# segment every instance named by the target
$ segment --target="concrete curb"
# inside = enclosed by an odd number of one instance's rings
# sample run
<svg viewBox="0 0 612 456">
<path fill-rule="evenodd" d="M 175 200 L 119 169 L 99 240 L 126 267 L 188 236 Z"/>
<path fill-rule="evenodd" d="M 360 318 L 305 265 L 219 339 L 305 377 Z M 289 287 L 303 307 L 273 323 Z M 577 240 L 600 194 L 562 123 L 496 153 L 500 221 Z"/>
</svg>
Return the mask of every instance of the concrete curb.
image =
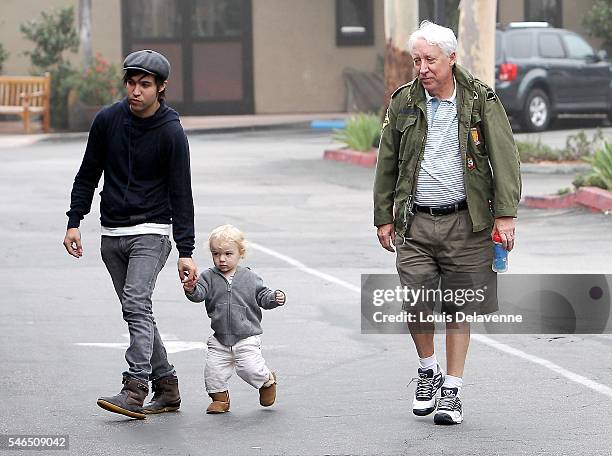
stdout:
<svg viewBox="0 0 612 456">
<path fill-rule="evenodd" d="M 79 141 L 85 141 L 90 132 L 59 132 L 57 133 L 46 133 L 26 135 L 0 135 L 0 149 L 32 145 L 38 143 L 49 143 Z M 185 127 L 184 130 L 187 135 L 212 134 L 233 133 L 239 132 L 281 130 L 304 129 L 310 129 L 310 121 L 297 121 L 288 123 L 284 122 L 269 124 L 257 124 L 222 127 Z"/>
<path fill-rule="evenodd" d="M 556 195 L 538 196 L 526 196 L 522 203 L 524 207 L 543 209 L 558 209 L 574 207 L 584 207 L 592 211 L 600 211 L 608 213 L 612 210 L 612 192 L 595 187 L 581 187 L 576 192 L 565 195 L 555 196 Z"/>
<path fill-rule="evenodd" d="M 377 150 L 373 149 L 369 152 L 356 151 L 348 148 L 341 149 L 329 149 L 324 151 L 323 159 L 328 160 L 347 162 L 356 165 L 366 167 L 373 167 L 376 165 L 377 157 Z"/>
<path fill-rule="evenodd" d="M 521 163 L 521 172 L 529 174 L 575 174 L 583 172 L 588 172 L 591 170 L 591 166 L 585 163 L 578 163 L 574 164 L 568 163 L 562 163 L 558 164 L 552 163 L 541 164 L 535 163 Z"/>
</svg>

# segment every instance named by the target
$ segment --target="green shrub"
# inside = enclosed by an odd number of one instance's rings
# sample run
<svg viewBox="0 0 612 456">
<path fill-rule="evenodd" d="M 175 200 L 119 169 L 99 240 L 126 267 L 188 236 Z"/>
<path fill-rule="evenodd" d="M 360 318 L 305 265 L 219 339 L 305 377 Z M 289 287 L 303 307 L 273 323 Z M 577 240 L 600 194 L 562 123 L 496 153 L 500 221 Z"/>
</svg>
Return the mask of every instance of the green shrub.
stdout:
<svg viewBox="0 0 612 456">
<path fill-rule="evenodd" d="M 362 113 L 351 117 L 346 123 L 344 130 L 334 130 L 334 134 L 332 138 L 336 141 L 346 144 L 348 148 L 359 151 L 365 152 L 370 151 L 373 147 L 377 147 L 380 140 L 381 123 L 379 117 L 372 113 L 366 114 Z"/>
<path fill-rule="evenodd" d="M 583 18 L 583 25 L 590 36 L 595 36 L 602 39 L 606 48 L 612 49 L 612 21 L 612 2 L 609 0 L 597 0 Z"/>
<path fill-rule="evenodd" d="M 79 100 L 86 105 L 98 106 L 110 104 L 119 99 L 123 93 L 123 85 L 121 73 L 117 66 L 111 64 L 103 58 L 101 54 L 97 53 L 94 58 L 90 66 L 79 73 L 74 74 L 69 81 L 69 85 L 76 90 Z"/>
<path fill-rule="evenodd" d="M 602 147 L 604 140 L 603 132 L 598 128 L 590 141 L 585 132 L 581 131 L 574 135 L 569 135 L 566 140 L 566 147 L 562 154 L 566 160 L 579 160 L 593 155 L 598 148 Z"/>
<path fill-rule="evenodd" d="M 47 13 L 42 11 L 40 19 L 27 21 L 25 24 L 21 24 L 20 29 L 24 36 L 35 44 L 34 50 L 23 53 L 30 57 L 34 74 L 40 74 L 48 71 L 51 75 L 51 94 L 50 98 L 51 114 L 51 122 L 54 127 L 63 128 L 67 127 L 67 96 L 70 89 L 69 82 L 75 71 L 63 55 L 65 51 L 77 52 L 79 42 L 74 24 L 74 10 L 71 6 Z"/>
<path fill-rule="evenodd" d="M 525 141 L 516 141 L 517 146 L 521 162 L 526 163 L 542 161 L 544 160 L 553 161 L 559 160 L 560 152 L 547 145 L 542 144 L 539 139 L 536 143 Z"/>
<path fill-rule="evenodd" d="M 572 183 L 575 188 L 586 187 L 584 186 L 593 187 L 599 187 L 597 188 L 607 189 L 605 184 L 598 175 L 592 174 L 579 174 L 574 177 Z"/>
<path fill-rule="evenodd" d="M 612 144 L 605 142 L 602 148 L 598 149 L 593 156 L 585 160 L 592 165 L 593 170 L 592 174 L 604 184 L 604 188 L 612 191 Z"/>
<path fill-rule="evenodd" d="M 523 141 L 516 141 L 521 161 L 525 163 L 533 162 L 546 161 L 580 160 L 593 156 L 596 150 L 604 144 L 604 136 L 602 131 L 598 128 L 592 139 L 589 139 L 583 130 L 574 135 L 569 135 L 566 140 L 566 145 L 564 149 L 557 149 L 541 143 L 539 138 L 537 142 Z"/>
<path fill-rule="evenodd" d="M 569 187 L 565 187 L 558 190 L 557 193 L 558 196 L 562 196 L 567 195 L 571 193 L 571 189 Z"/>
<path fill-rule="evenodd" d="M 0 43 L 0 74 L 2 74 L 3 69 L 3 65 L 4 63 L 7 59 L 9 55 L 9 53 L 5 50 L 4 46 Z"/>
</svg>

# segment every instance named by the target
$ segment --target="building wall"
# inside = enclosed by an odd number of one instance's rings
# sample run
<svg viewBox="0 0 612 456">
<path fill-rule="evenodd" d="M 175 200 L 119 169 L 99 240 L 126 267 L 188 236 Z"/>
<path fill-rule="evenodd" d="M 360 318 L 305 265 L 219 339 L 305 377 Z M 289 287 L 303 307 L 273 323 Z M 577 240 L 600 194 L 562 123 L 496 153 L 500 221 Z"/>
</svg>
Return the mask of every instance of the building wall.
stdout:
<svg viewBox="0 0 612 456">
<path fill-rule="evenodd" d="M 78 0 L 47 0 L 43 2 L 35 0 L 2 0 L 2 14 L 0 18 L 0 42 L 10 54 L 4 65 L 3 75 L 25 75 L 30 73 L 31 66 L 29 57 L 22 55 L 24 51 L 33 49 L 33 43 L 25 38 L 19 29 L 21 24 L 33 19 L 39 19 L 42 11 L 48 12 L 53 9 L 73 5 L 75 12 L 75 23 L 78 31 Z M 121 48 L 121 31 L 120 0 L 108 0 L 100 1 L 92 0 L 92 48 L 94 52 L 99 52 L 112 63 L 118 64 L 122 63 Z M 81 62 L 79 56 L 66 53 L 65 57 L 77 65 Z"/>
<path fill-rule="evenodd" d="M 497 6 L 498 8 L 498 22 L 505 25 L 510 22 L 516 22 L 524 20 L 524 0 L 514 0 L 510 1 L 506 0 L 498 0 Z"/>
<path fill-rule="evenodd" d="M 343 111 L 345 107 L 345 90 L 342 73 L 345 68 L 349 67 L 365 71 L 375 71 L 377 54 L 384 55 L 384 33 L 383 0 L 375 0 L 374 13 L 374 46 L 337 47 L 335 31 L 335 2 L 330 0 L 254 0 L 253 5 L 253 31 L 255 112 L 261 113 L 306 112 L 326 112 Z"/>
</svg>

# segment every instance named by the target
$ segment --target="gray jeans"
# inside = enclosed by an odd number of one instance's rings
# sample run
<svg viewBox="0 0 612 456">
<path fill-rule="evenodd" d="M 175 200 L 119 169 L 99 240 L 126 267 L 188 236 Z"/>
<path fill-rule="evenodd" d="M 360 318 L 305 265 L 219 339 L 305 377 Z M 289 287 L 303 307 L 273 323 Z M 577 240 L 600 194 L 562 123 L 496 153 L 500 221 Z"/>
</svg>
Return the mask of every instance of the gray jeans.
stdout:
<svg viewBox="0 0 612 456">
<path fill-rule="evenodd" d="M 168 236 L 153 234 L 126 236 L 101 236 L 101 252 L 102 258 L 111 276 L 114 287 L 122 306 L 123 317 L 129 327 L 130 343 L 125 355 L 129 368 L 125 375 L 146 381 L 159 379 L 174 374 L 174 368 L 168 361 L 166 351 L 156 325 L 152 311 L 152 295 L 158 275 L 165 263 L 171 250 L 171 244 Z"/>
</svg>

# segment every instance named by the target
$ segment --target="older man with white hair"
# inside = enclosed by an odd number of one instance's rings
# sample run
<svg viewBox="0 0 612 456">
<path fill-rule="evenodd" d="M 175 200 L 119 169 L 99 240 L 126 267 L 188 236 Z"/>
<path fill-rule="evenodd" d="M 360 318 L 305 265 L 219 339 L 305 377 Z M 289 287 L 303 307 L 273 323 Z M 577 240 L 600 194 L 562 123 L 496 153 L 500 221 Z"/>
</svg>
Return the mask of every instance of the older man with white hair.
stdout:
<svg viewBox="0 0 612 456">
<path fill-rule="evenodd" d="M 457 317 L 459 313 L 487 314 L 498 310 L 496 291 L 496 275 L 491 268 L 493 256 L 492 234 L 498 230 L 506 250 L 513 250 L 515 234 L 515 220 L 521 189 L 519 157 L 506 114 L 493 90 L 456 63 L 457 40 L 452 30 L 425 20 L 409 39 L 408 45 L 417 73 L 416 79 L 397 89 L 392 96 L 383 125 L 374 186 L 374 223 L 381 246 L 397 254 L 396 265 L 402 286 L 416 289 L 445 291 L 439 294 L 422 293 L 422 297 L 437 296 L 435 301 L 404 302 L 404 309 L 410 316 L 408 326 L 419 357 L 418 375 L 413 407 L 413 414 L 423 417 L 435 411 L 435 424 L 459 424 L 464 420 L 460 395 L 470 335 L 470 324 Z M 435 355 L 433 310 L 443 313 L 446 329 L 446 375 L 442 370 Z M 478 295 L 479 291 L 487 290 L 486 299 L 465 304 L 465 297 Z"/>
</svg>

